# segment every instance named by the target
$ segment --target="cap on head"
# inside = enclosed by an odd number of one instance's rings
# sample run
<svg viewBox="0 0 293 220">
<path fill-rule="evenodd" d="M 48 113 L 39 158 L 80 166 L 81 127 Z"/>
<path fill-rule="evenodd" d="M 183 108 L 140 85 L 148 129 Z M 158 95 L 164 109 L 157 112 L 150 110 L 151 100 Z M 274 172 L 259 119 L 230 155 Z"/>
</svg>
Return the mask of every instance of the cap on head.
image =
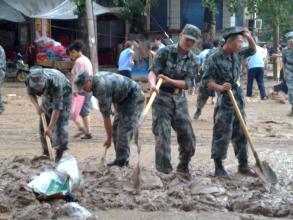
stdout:
<svg viewBox="0 0 293 220">
<path fill-rule="evenodd" d="M 293 31 L 288 32 L 285 36 L 286 37 L 288 41 L 293 41 Z"/>
<path fill-rule="evenodd" d="M 196 41 L 200 39 L 201 37 L 201 33 L 200 29 L 195 26 L 190 24 L 186 24 L 183 29 L 182 32 L 182 33 L 186 38 Z"/>
<path fill-rule="evenodd" d="M 79 92 L 83 90 L 83 88 L 87 82 L 90 78 L 90 74 L 89 76 L 88 72 L 84 71 L 86 72 L 82 72 L 82 73 L 77 75 L 74 81 L 75 84 Z"/>
<path fill-rule="evenodd" d="M 226 41 L 230 36 L 240 34 L 244 32 L 246 30 L 244 29 L 246 28 L 242 27 L 234 26 L 236 27 L 231 27 L 224 29 L 222 33 L 222 36 Z"/>
<path fill-rule="evenodd" d="M 37 89 L 42 86 L 44 86 L 46 82 L 46 78 L 47 78 L 42 67 L 34 67 L 30 68 L 30 75 L 29 73 L 28 78 L 29 86 L 32 88 Z"/>
</svg>

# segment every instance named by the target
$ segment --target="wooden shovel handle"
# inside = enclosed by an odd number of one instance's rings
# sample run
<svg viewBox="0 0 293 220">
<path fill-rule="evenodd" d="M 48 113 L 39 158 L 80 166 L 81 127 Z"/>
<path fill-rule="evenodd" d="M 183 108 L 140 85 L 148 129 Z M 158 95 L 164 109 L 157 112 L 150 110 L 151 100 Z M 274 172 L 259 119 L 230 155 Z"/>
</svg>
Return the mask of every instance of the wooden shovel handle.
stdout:
<svg viewBox="0 0 293 220">
<path fill-rule="evenodd" d="M 254 156 L 257 164 L 260 166 L 260 161 L 257 153 L 255 149 L 255 147 L 253 143 L 244 120 L 237 103 L 233 94 L 232 90 L 228 90 L 227 92 L 229 96 L 232 103 L 233 107 L 240 122 L 241 126 L 248 141 Z"/>
<path fill-rule="evenodd" d="M 157 93 L 156 92 L 152 92 L 151 96 L 148 103 L 147 104 L 141 115 L 139 120 L 139 124 L 143 124 L 142 123 L 154 101 L 156 96 L 157 96 Z M 159 88 L 160 88 L 163 81 L 162 77 L 161 79 L 160 77 L 156 85 L 156 89 L 159 90 Z"/>
<path fill-rule="evenodd" d="M 53 150 L 51 142 L 50 137 L 49 138 L 46 134 L 45 140 L 46 139 L 48 150 L 50 160 L 54 160 L 54 157 Z M 41 116 L 41 118 L 44 130 L 48 129 L 47 128 L 47 124 L 44 113 L 42 113 Z"/>
</svg>

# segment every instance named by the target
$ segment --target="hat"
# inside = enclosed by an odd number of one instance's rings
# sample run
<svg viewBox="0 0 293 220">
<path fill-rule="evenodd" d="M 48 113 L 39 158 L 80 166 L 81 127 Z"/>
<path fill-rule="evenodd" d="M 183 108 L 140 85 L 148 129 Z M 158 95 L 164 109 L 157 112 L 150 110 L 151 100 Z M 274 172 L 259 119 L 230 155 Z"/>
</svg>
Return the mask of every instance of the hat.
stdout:
<svg viewBox="0 0 293 220">
<path fill-rule="evenodd" d="M 196 41 L 200 38 L 201 38 L 201 33 L 200 29 L 195 26 L 190 24 L 186 24 L 183 29 L 182 32 L 182 33 L 186 38 Z"/>
<path fill-rule="evenodd" d="M 244 32 L 245 30 L 245 28 L 243 27 L 234 26 L 236 27 L 231 27 L 224 29 L 222 33 L 222 37 L 226 40 L 232 35 L 240 34 Z"/>
<path fill-rule="evenodd" d="M 90 74 L 89 76 L 88 72 L 84 71 L 86 72 L 82 72 L 81 74 L 77 75 L 74 81 L 74 82 L 76 86 L 78 91 L 80 92 L 83 88 L 86 83 L 90 78 Z"/>
<path fill-rule="evenodd" d="M 44 86 L 46 82 L 47 77 L 46 76 L 46 75 L 41 67 L 32 67 L 34 68 L 30 68 L 30 74 L 28 76 L 29 87 L 36 89 L 41 86 Z"/>
<path fill-rule="evenodd" d="M 289 32 L 284 36 L 286 37 L 288 41 L 293 41 L 293 31 Z"/>
</svg>

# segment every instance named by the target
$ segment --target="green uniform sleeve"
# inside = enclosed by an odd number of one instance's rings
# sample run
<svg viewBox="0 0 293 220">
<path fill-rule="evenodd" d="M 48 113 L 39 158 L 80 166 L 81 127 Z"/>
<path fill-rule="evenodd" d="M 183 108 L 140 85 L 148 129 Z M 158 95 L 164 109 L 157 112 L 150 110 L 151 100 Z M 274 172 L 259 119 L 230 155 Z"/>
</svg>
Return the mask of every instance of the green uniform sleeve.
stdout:
<svg viewBox="0 0 293 220">
<path fill-rule="evenodd" d="M 53 100 L 52 105 L 53 103 L 53 109 L 58 110 L 62 110 L 63 108 L 63 85 L 57 85 L 54 90 L 53 96 Z"/>
<path fill-rule="evenodd" d="M 168 55 L 168 51 L 167 47 L 163 47 L 165 48 L 160 49 L 156 55 L 155 56 L 152 64 L 150 68 L 149 67 L 149 71 L 153 71 L 157 76 L 163 72 L 165 68 Z"/>
<path fill-rule="evenodd" d="M 244 47 L 240 52 L 239 54 L 244 58 L 242 59 L 244 59 L 255 54 L 256 52 L 256 50 L 248 47 Z"/>
<path fill-rule="evenodd" d="M 5 70 L 6 64 L 6 57 L 4 49 L 0 46 L 0 69 L 1 69 Z"/>
<path fill-rule="evenodd" d="M 199 65 L 199 61 L 198 58 L 194 57 L 193 58 L 189 64 L 187 68 L 187 74 L 185 78 L 184 79 L 185 82 L 187 86 L 187 89 L 189 89 L 193 87 L 194 85 L 195 74 L 197 73 L 197 69 Z"/>
</svg>

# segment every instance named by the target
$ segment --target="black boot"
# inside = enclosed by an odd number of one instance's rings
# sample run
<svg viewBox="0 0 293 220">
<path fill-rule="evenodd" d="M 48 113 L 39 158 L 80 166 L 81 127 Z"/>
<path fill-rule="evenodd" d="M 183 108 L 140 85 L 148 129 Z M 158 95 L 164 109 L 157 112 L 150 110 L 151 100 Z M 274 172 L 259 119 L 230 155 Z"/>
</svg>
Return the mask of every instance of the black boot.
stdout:
<svg viewBox="0 0 293 220">
<path fill-rule="evenodd" d="M 57 149 L 56 152 L 55 161 L 56 163 L 59 162 L 59 161 L 62 157 L 65 150 L 63 149 Z"/>
<path fill-rule="evenodd" d="M 256 175 L 248 165 L 248 164 L 247 160 L 239 160 L 238 172 L 244 175 L 252 176 L 255 177 Z"/>
<path fill-rule="evenodd" d="M 129 161 L 127 160 L 121 160 L 117 161 L 119 160 L 115 160 L 111 162 L 106 165 L 110 167 L 115 166 L 120 166 L 118 167 L 128 166 L 129 165 Z"/>
<path fill-rule="evenodd" d="M 292 107 L 291 111 L 288 115 L 288 116 L 293 117 L 293 104 Z"/>
<path fill-rule="evenodd" d="M 196 120 L 198 120 L 201 114 L 201 109 L 199 108 L 197 108 L 197 111 L 195 113 L 193 118 Z"/>
<path fill-rule="evenodd" d="M 49 154 L 48 149 L 43 149 L 43 155 L 49 157 Z"/>
<path fill-rule="evenodd" d="M 180 162 L 177 167 L 177 174 L 181 177 L 186 180 L 191 180 L 191 175 L 189 171 L 188 163 L 184 162 L 185 163 L 181 162 Z"/>
<path fill-rule="evenodd" d="M 223 160 L 214 160 L 215 166 L 215 176 L 220 177 L 228 177 L 228 175 L 223 166 L 222 161 Z"/>
</svg>

